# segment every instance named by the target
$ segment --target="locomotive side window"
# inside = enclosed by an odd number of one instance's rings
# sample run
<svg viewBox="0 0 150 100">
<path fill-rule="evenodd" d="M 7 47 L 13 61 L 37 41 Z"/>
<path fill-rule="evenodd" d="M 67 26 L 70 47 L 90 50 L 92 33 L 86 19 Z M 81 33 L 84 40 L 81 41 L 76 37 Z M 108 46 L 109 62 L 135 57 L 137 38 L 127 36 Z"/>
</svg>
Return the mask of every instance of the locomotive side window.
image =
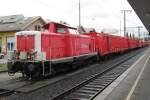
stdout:
<svg viewBox="0 0 150 100">
<path fill-rule="evenodd" d="M 57 27 L 56 30 L 57 33 L 66 33 L 65 28 L 61 28 Z"/>
</svg>

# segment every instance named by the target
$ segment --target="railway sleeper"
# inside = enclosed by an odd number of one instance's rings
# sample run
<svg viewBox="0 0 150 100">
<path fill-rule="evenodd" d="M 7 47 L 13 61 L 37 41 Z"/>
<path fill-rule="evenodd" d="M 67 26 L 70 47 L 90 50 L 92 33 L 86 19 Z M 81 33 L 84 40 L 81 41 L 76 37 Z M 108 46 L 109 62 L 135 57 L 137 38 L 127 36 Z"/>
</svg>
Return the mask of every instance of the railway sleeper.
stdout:
<svg viewBox="0 0 150 100">
<path fill-rule="evenodd" d="M 12 90 L 0 89 L 0 97 L 11 95 L 11 94 L 15 92 Z"/>
<path fill-rule="evenodd" d="M 75 92 L 88 94 L 95 94 L 96 92 L 95 91 L 85 90 L 80 89 L 76 91 Z"/>
<path fill-rule="evenodd" d="M 92 97 L 93 95 L 92 94 L 88 94 L 88 95 L 84 93 L 77 93 L 75 92 L 69 95 L 70 98 L 75 98 L 76 97 L 88 99 Z"/>
</svg>

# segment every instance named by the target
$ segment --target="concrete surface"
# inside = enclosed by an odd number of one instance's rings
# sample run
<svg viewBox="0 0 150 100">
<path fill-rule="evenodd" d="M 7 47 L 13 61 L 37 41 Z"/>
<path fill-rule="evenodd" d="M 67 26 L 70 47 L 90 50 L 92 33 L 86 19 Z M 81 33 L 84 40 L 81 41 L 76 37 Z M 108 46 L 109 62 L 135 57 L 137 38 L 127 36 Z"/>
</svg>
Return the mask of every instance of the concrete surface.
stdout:
<svg viewBox="0 0 150 100">
<path fill-rule="evenodd" d="M 109 86 L 100 94 L 93 100 L 150 100 L 150 76 L 150 48 L 148 48 L 145 52 L 143 56 L 142 56 L 126 71 L 119 77 Z"/>
</svg>

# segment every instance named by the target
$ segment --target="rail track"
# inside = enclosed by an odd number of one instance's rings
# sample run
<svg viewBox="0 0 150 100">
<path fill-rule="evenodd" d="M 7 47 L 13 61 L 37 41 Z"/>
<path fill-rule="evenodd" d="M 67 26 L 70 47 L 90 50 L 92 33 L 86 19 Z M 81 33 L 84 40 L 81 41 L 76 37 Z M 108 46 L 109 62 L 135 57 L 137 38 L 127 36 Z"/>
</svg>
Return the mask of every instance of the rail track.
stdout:
<svg viewBox="0 0 150 100">
<path fill-rule="evenodd" d="M 90 98 L 95 96 L 100 92 L 107 86 L 115 79 L 119 76 L 119 73 L 115 75 L 117 77 L 113 77 L 113 74 L 113 73 L 115 74 L 115 70 L 114 72 L 112 73 L 106 74 L 108 72 L 114 70 L 114 68 L 120 68 L 117 66 L 119 66 L 129 60 L 129 58 L 131 58 L 138 54 L 140 52 L 144 50 L 145 49 L 140 49 L 133 52 L 129 53 L 128 53 L 117 58 L 117 57 L 111 61 L 111 60 L 100 64 L 96 64 L 96 65 L 92 67 L 92 66 L 85 68 L 82 69 L 78 71 L 72 72 L 68 74 L 64 75 L 61 75 L 61 77 L 53 78 L 45 80 L 38 82 L 32 83 L 32 82 L 27 84 L 21 85 L 21 87 L 18 86 L 17 81 L 16 84 L 18 88 L 14 88 L 10 90 L 8 89 L 9 87 L 7 86 L 8 92 L 12 93 L 16 92 L 18 92 L 7 97 L 11 100 L 26 100 L 30 99 L 35 100 L 40 100 L 43 98 L 45 98 L 45 100 L 54 99 L 59 100 L 61 99 L 70 100 L 73 95 L 73 97 L 75 96 L 74 93 L 77 94 L 81 93 L 80 94 L 80 95 L 86 93 L 90 95 L 91 96 Z M 93 86 L 91 85 L 96 86 L 99 84 L 96 85 L 96 82 L 102 82 L 102 79 L 104 84 L 106 85 L 98 86 L 100 90 L 97 90 L 87 93 L 87 91 L 83 90 L 83 86 L 85 90 L 85 86 Z M 122 66 L 126 67 L 130 67 L 126 65 L 131 65 L 129 64 L 126 64 Z M 104 75 L 112 76 L 112 77 L 106 78 L 108 76 L 104 77 Z M 76 95 L 76 97 L 80 97 L 78 94 L 78 96 Z M 2 85 L 0 85 L 0 87 L 1 89 Z M 121 71 L 118 72 L 123 72 L 123 70 Z M 98 78 L 96 81 L 95 78 Z M 106 80 L 104 83 L 104 79 Z M 68 86 L 65 84 L 69 84 Z M 112 79 L 112 80 L 109 79 L 113 78 Z M 2 92 L 1 92 L 2 94 L 4 93 Z M 100 67 L 97 66 L 102 66 Z M 86 95 L 85 97 L 87 98 Z M 123 69 L 125 70 L 127 69 Z M 101 77 L 102 75 L 103 77 Z M 93 81 L 94 83 L 92 83 Z M 106 65 L 108 66 L 105 66 Z M 117 72 L 119 71 L 116 71 Z M 67 95 L 69 96 L 66 96 Z"/>
<path fill-rule="evenodd" d="M 60 95 L 53 99 L 54 100 L 92 100 L 100 93 L 109 85 L 125 71 L 132 65 L 133 61 L 131 58 L 135 56 L 136 54 L 133 55 L 127 58 L 121 60 L 120 62 L 116 63 L 111 67 L 107 69 L 101 73 L 100 73 L 88 80 L 87 80 L 84 82 L 75 87 L 68 91 Z"/>
<path fill-rule="evenodd" d="M 92 100 L 101 92 L 110 84 L 118 77 L 130 66 L 129 62 L 126 62 L 118 66 L 117 65 L 113 67 L 115 67 L 113 70 L 112 68 L 107 70 L 99 75 L 96 76 L 84 83 L 77 87 L 68 94 L 63 97 L 60 98 L 63 100 Z"/>
<path fill-rule="evenodd" d="M 0 97 L 7 96 L 11 95 L 14 91 L 8 90 L 0 89 Z"/>
</svg>

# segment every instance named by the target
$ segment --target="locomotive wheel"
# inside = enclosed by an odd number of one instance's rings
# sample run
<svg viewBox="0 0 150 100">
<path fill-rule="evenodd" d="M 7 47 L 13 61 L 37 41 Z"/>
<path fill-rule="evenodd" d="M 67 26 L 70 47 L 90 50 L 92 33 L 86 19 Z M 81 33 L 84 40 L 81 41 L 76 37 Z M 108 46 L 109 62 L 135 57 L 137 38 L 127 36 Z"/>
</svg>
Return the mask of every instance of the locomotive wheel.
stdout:
<svg viewBox="0 0 150 100">
<path fill-rule="evenodd" d="M 26 75 L 29 77 L 33 78 L 33 79 L 41 77 L 41 69 L 40 65 L 36 64 L 29 63 L 27 66 L 27 71 Z"/>
<path fill-rule="evenodd" d="M 35 68 L 35 70 L 33 74 L 32 73 L 32 78 L 40 78 L 41 76 L 42 69 L 41 69 L 40 65 L 37 64 Z"/>
<path fill-rule="evenodd" d="M 17 62 L 13 64 L 9 64 L 8 62 L 8 72 L 11 73 L 15 73 L 20 70 L 21 70 L 21 64 L 18 62 Z"/>
</svg>

